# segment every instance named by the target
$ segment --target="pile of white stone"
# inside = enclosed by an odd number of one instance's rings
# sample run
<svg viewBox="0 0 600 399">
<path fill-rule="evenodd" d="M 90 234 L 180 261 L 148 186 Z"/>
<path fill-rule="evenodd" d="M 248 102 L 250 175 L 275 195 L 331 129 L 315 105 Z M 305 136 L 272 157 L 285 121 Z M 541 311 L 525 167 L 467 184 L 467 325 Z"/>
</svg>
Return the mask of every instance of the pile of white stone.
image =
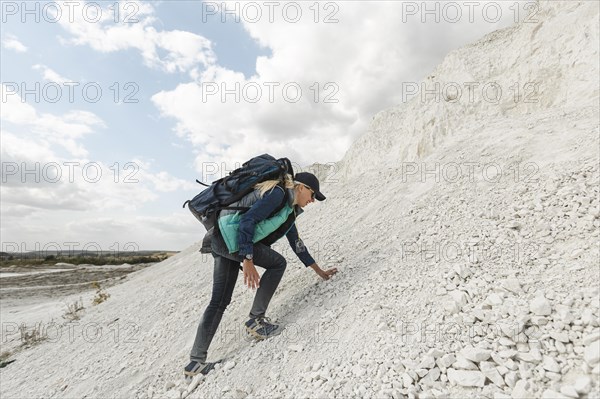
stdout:
<svg viewBox="0 0 600 399">
<path fill-rule="evenodd" d="M 475 335 L 459 350 L 449 353 L 436 349 L 430 350 L 411 371 L 405 373 L 402 380 L 413 386 L 417 381 L 426 392 L 419 398 L 442 396 L 444 384 L 435 384 L 438 380 L 443 383 L 448 382 L 463 387 L 484 387 L 488 384 L 492 384 L 508 393 L 494 392 L 494 398 L 518 398 L 535 397 L 541 386 L 551 386 L 542 392 L 542 398 L 576 398 L 588 394 L 592 387 L 592 376 L 597 380 L 600 373 L 600 330 L 597 317 L 600 301 L 597 288 L 567 295 L 539 292 L 527 301 L 519 297 L 524 294 L 518 279 L 507 279 L 500 282 L 498 289 L 488 294 L 485 300 L 472 307 L 470 312 L 462 314 L 463 323 L 473 323 Z M 450 292 L 452 312 L 469 304 L 468 286 L 462 285 Z"/>
<path fill-rule="evenodd" d="M 582 162 L 571 171 L 511 188 L 505 196 L 515 198 L 510 210 L 502 209 L 490 218 L 492 222 L 489 227 L 484 225 L 476 235 L 489 238 L 494 230 L 494 243 L 502 231 L 514 232 L 514 244 L 536 249 L 527 253 L 521 269 L 512 269 L 506 259 L 456 263 L 444 275 L 434 292 L 441 297 L 446 316 L 447 338 L 452 334 L 452 322 L 469 332 L 457 334 L 451 345 L 440 344 L 415 361 L 404 363 L 407 369 L 402 375 L 405 391 L 401 393 L 421 397 L 435 397 L 448 395 L 447 383 L 462 387 L 478 387 L 482 394 L 499 398 L 512 397 L 576 398 L 587 396 L 595 385 L 594 396 L 598 396 L 598 381 L 600 373 L 600 301 L 597 282 L 593 277 L 598 275 L 598 249 L 588 244 L 599 238 L 598 167 L 594 162 Z M 454 206 L 443 200 L 431 207 L 431 218 L 443 225 L 450 219 L 444 217 Z M 477 226 L 460 223 L 461 228 L 452 228 L 452 235 L 459 237 Z M 476 199 L 465 195 L 470 205 L 479 209 Z M 492 204 L 503 202 L 492 194 L 488 198 Z"/>
</svg>

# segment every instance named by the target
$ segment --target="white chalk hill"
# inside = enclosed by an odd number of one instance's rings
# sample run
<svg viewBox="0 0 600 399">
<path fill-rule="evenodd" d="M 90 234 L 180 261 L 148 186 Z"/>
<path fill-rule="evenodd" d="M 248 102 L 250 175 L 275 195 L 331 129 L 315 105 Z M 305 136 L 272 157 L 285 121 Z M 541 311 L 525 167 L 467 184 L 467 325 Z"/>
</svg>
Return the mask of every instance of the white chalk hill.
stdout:
<svg viewBox="0 0 600 399">
<path fill-rule="evenodd" d="M 309 206 L 299 221 L 299 232 L 322 267 L 338 266 L 339 274 L 325 283 L 295 260 L 282 242 L 276 246 L 289 257 L 288 270 L 270 306 L 269 316 L 288 324 L 284 334 L 253 346 L 243 339 L 242 323 L 246 318 L 254 295 L 240 280 L 209 353 L 209 359 L 228 358 L 222 367 L 195 382 L 193 391 L 181 379 L 200 317 L 210 298 L 213 257 L 198 254 L 199 243 L 161 263 L 131 275 L 123 284 L 109 289 L 110 300 L 87 310 L 71 338 L 65 333 L 59 343 L 46 342 L 19 355 L 17 361 L 0 371 L 2 397 L 270 397 L 459 397 L 522 398 L 599 397 L 600 336 L 598 274 L 600 210 L 599 197 L 598 2 L 541 1 L 536 23 L 522 23 L 488 35 L 477 42 L 450 53 L 426 80 L 427 85 L 472 82 L 495 82 L 504 90 L 497 104 L 485 99 L 479 90 L 439 99 L 415 97 L 406 104 L 378 113 L 367 133 L 356 142 L 326 179 L 327 202 Z M 532 97 L 515 99 L 508 87 L 519 84 L 522 96 L 527 82 L 539 85 Z M 102 328 L 102 336 L 95 342 L 81 333 L 91 322 Z"/>
</svg>

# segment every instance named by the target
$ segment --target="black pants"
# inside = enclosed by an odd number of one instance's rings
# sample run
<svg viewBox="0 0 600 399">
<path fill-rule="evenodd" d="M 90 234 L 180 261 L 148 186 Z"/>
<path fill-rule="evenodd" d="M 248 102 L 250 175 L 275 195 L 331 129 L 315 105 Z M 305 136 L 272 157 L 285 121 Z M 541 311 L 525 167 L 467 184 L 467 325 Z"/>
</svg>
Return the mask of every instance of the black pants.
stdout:
<svg viewBox="0 0 600 399">
<path fill-rule="evenodd" d="M 196 336 L 190 356 L 191 361 L 206 362 L 207 352 L 222 318 L 224 312 L 231 300 L 239 272 L 239 266 L 243 259 L 237 252 L 230 254 L 220 233 L 214 233 L 211 246 L 214 261 L 213 284 L 211 300 L 203 315 L 198 327 Z M 264 316 L 271 299 L 282 278 L 287 264 L 285 259 L 282 255 L 263 244 L 258 243 L 253 246 L 253 261 L 255 265 L 266 269 L 261 278 L 249 316 L 254 317 Z"/>
</svg>

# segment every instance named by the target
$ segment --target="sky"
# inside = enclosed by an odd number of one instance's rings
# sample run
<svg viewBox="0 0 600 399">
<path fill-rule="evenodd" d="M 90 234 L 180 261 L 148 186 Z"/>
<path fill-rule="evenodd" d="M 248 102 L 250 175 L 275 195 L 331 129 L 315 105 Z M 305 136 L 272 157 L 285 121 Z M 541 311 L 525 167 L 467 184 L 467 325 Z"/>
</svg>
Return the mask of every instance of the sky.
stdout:
<svg viewBox="0 0 600 399">
<path fill-rule="evenodd" d="M 0 190 L 1 250 L 6 252 L 99 250 L 116 253 L 128 250 L 182 250 L 202 239 L 204 228 L 181 204 L 202 190 L 195 180 L 210 182 L 226 175 L 252 156 L 268 153 L 276 157 L 289 157 L 298 172 L 314 162 L 325 164 L 341 160 L 353 141 L 366 132 L 375 113 L 406 101 L 402 88 L 424 79 L 449 52 L 498 29 L 512 25 L 535 11 L 532 2 L 490 1 L 334 1 L 260 2 L 162 1 L 113 1 L 1 1 L 1 105 L 0 116 L 2 182 Z"/>
</svg>

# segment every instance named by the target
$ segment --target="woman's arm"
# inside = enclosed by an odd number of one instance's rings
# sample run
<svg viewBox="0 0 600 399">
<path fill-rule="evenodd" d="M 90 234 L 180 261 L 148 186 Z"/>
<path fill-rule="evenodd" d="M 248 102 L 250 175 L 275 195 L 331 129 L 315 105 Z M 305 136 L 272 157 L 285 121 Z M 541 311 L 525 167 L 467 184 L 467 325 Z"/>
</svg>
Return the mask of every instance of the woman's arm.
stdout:
<svg viewBox="0 0 600 399">
<path fill-rule="evenodd" d="M 291 248 L 301 261 L 306 267 L 316 264 L 315 261 L 302 241 L 299 236 L 295 222 L 286 235 L 288 241 Z"/>
<path fill-rule="evenodd" d="M 327 280 L 333 275 L 337 272 L 337 268 L 333 268 L 326 270 L 321 269 L 310 254 L 307 248 L 299 237 L 299 235 L 295 223 L 288 232 L 286 236 L 290 245 L 295 253 L 305 266 L 313 269 L 319 276 L 325 280 Z"/>
</svg>

